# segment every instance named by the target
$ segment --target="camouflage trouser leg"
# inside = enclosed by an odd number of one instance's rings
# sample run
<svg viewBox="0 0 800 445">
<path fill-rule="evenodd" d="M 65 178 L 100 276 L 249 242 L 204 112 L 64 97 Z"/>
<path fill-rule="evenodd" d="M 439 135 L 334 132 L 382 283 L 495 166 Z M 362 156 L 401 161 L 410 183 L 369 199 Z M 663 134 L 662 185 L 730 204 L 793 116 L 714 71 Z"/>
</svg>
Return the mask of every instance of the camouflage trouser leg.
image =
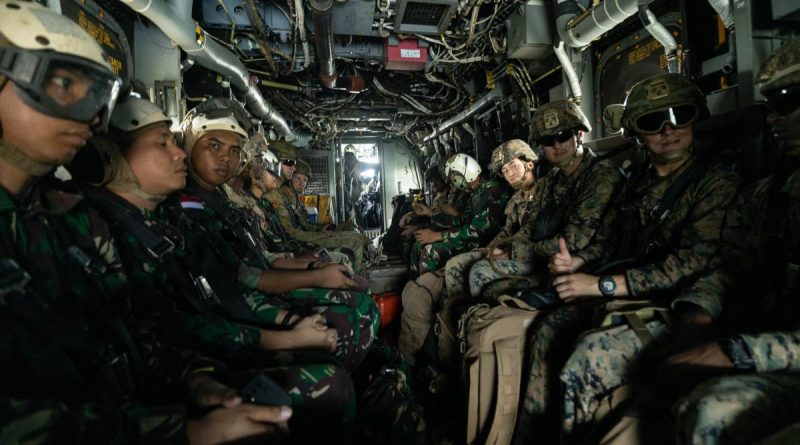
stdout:
<svg viewBox="0 0 800 445">
<path fill-rule="evenodd" d="M 367 350 L 376 336 L 380 321 L 377 307 L 372 299 L 367 294 L 337 290 L 311 288 L 294 290 L 288 293 L 285 298 L 289 305 L 296 308 L 313 307 L 315 311 L 323 315 L 328 325 L 336 329 L 338 334 L 336 357 L 346 370 L 353 370 L 360 364 L 366 354 Z"/>
<path fill-rule="evenodd" d="M 602 420 L 598 408 L 615 389 L 629 382 L 631 377 L 636 372 L 635 367 L 643 350 L 642 341 L 627 324 L 589 333 L 579 339 L 573 352 L 562 369 L 560 377 L 564 390 L 563 423 L 562 427 L 565 434 L 578 439 L 596 423 Z M 658 320 L 645 323 L 654 338 L 647 348 L 656 348 L 665 344 L 671 336 L 667 326 L 663 321 Z"/>
<path fill-rule="evenodd" d="M 800 417 L 800 374 L 747 374 L 713 379 L 695 388 L 689 396 L 679 402 L 677 422 L 678 443 L 702 445 L 721 444 L 749 444 L 797 421 Z"/>
<path fill-rule="evenodd" d="M 561 397 L 559 372 L 571 353 L 574 342 L 582 332 L 591 327 L 591 316 L 599 301 L 591 301 L 556 308 L 551 312 L 541 315 L 537 320 L 528 348 L 530 371 L 517 429 L 515 442 L 520 444 L 535 441 L 539 443 L 558 443 L 558 434 L 559 416 L 557 410 Z"/>
<path fill-rule="evenodd" d="M 467 251 L 473 248 L 472 244 L 467 244 L 460 242 L 437 242 L 422 246 L 419 250 L 419 268 L 418 272 L 420 275 L 428 272 L 432 272 L 444 267 L 448 260 L 459 253 Z"/>
<path fill-rule="evenodd" d="M 288 306 L 280 298 L 264 294 L 256 290 L 252 290 L 244 296 L 247 304 L 255 314 L 258 320 L 267 325 L 280 325 L 281 319 L 280 315 Z"/>
<path fill-rule="evenodd" d="M 310 232 L 296 231 L 293 235 L 298 239 L 312 243 L 330 250 L 338 249 L 337 251 L 353 256 L 354 260 L 353 266 L 356 273 L 361 274 L 364 272 L 364 240 L 361 234 L 356 233 L 338 232 L 334 234 L 327 234 L 319 232 Z"/>
<path fill-rule="evenodd" d="M 424 274 L 417 279 L 408 282 L 402 291 L 402 300 L 403 310 L 401 314 L 401 325 L 398 343 L 398 348 L 407 362 L 411 365 L 415 365 L 418 352 L 422 349 L 424 343 L 433 325 L 436 311 L 439 307 L 442 296 L 441 292 L 443 279 L 440 271 Z"/>
<path fill-rule="evenodd" d="M 347 443 L 350 437 L 355 419 L 356 399 L 352 381 L 347 371 L 333 364 L 311 364 L 305 365 L 264 369 L 264 372 L 286 389 L 292 399 L 293 414 L 289 424 L 293 442 L 302 443 L 316 443 L 322 440 L 327 443 Z"/>
<path fill-rule="evenodd" d="M 446 298 L 450 299 L 455 298 L 463 298 L 469 296 L 467 279 L 472 268 L 475 263 L 486 255 L 480 251 L 472 251 L 459 254 L 453 257 L 447 261 L 444 269 Z"/>
<path fill-rule="evenodd" d="M 469 289 L 470 295 L 474 298 L 481 296 L 484 289 L 490 285 L 495 285 L 498 281 L 511 280 L 492 269 L 492 265 L 488 259 L 482 259 L 474 264 L 469 272 Z M 493 263 L 495 268 L 504 274 L 525 276 L 532 272 L 533 268 L 530 262 L 525 261 L 505 260 L 494 260 Z M 486 297 L 495 298 L 499 296 L 496 292 L 503 290 L 495 286 L 492 286 L 495 292 L 491 295 L 482 295 Z"/>
</svg>

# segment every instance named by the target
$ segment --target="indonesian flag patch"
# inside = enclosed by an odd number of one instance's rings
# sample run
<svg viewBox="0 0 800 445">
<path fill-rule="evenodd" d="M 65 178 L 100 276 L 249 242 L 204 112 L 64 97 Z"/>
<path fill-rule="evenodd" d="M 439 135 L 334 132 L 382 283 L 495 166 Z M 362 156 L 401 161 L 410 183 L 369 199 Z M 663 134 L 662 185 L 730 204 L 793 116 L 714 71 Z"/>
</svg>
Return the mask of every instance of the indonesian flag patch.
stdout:
<svg viewBox="0 0 800 445">
<path fill-rule="evenodd" d="M 204 203 L 200 198 L 195 196 L 189 195 L 181 195 L 180 197 L 181 207 L 185 209 L 193 209 L 202 210 L 205 208 Z"/>
</svg>

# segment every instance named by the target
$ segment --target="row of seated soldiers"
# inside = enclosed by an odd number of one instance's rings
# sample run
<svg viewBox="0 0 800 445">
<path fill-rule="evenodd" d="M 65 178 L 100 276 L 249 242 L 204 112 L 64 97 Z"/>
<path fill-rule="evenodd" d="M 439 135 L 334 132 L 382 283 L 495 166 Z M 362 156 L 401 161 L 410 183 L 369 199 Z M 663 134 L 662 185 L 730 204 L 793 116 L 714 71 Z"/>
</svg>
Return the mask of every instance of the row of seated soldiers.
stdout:
<svg viewBox="0 0 800 445">
<path fill-rule="evenodd" d="M 400 340 L 401 353 L 426 375 L 447 374 L 459 366 L 456 341 L 464 341 L 464 309 L 474 303 L 508 304 L 538 312 L 528 334 L 520 411 L 513 436 L 514 443 L 690 443 L 694 444 L 751 443 L 768 437 L 769 443 L 796 443 L 800 424 L 800 309 L 797 296 L 800 213 L 798 159 L 800 152 L 800 39 L 780 46 L 766 61 L 757 80 L 771 110 L 767 120 L 781 155 L 775 174 L 748 186 L 718 158 L 722 147 L 694 139 L 695 124 L 709 115 L 704 96 L 693 83 L 680 74 L 658 74 L 633 85 L 617 120 L 625 137 L 634 138 L 646 158 L 626 175 L 582 144 L 582 136 L 592 128 L 578 107 L 569 100 L 548 103 L 537 110 L 533 118 L 533 136 L 554 168 L 542 179 L 533 177 L 537 156 L 524 141 L 510 140 L 492 151 L 490 168 L 502 176 L 515 191 L 505 208 L 505 226 L 495 207 L 504 201 L 499 193 L 479 199 L 485 179 L 468 173 L 471 160 L 449 159 L 444 173 L 454 187 L 471 191 L 471 203 L 460 212 L 462 226 L 437 225 L 437 215 L 452 213 L 446 204 L 430 211 L 423 207 L 404 221 L 417 242 L 411 252 L 423 252 L 414 270 L 422 274 L 404 288 Z M 431 214 L 428 229 L 411 226 L 425 211 Z M 625 316 L 604 316 L 627 303 Z M 432 378 L 434 392 L 436 383 L 452 381 L 446 378 Z"/>
<path fill-rule="evenodd" d="M 153 103 L 131 95 L 115 104 L 120 82 L 96 41 L 72 21 L 36 3 L 0 0 L 0 170 L 0 387 L 0 443 L 160 444 L 165 443 L 217 444 L 258 438 L 261 443 L 352 443 L 358 393 L 367 393 L 373 384 L 356 388 L 353 375 L 369 361 L 389 363 L 393 351 L 374 343 L 379 323 L 376 305 L 359 287 L 349 263 L 358 269 L 359 260 L 331 252 L 328 259 L 317 255 L 320 245 L 338 246 L 362 243 L 359 237 L 285 225 L 290 205 L 275 199 L 280 183 L 291 177 L 295 156 L 280 146 L 281 158 L 265 149 L 249 169 L 252 181 L 236 199 L 262 211 L 246 213 L 229 199 L 224 186 L 241 171 L 246 152 L 265 140 L 248 136 L 246 111 L 233 101 L 211 100 L 189 112 L 181 124 L 182 138 L 177 142 L 168 117 Z M 72 178 L 66 182 L 53 173 L 64 165 Z M 401 417 L 379 410 L 387 419 Z"/>
</svg>

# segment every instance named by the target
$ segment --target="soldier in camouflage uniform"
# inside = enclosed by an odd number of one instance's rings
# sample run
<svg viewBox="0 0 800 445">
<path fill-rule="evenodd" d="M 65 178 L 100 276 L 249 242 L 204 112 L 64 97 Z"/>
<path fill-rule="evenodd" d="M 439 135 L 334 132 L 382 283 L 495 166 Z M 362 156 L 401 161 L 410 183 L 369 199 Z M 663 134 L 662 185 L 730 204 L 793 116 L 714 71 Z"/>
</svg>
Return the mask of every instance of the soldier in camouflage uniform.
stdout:
<svg viewBox="0 0 800 445">
<path fill-rule="evenodd" d="M 302 263 L 281 257 L 267 257 L 258 249 L 252 232 L 242 225 L 243 219 L 217 189 L 231 177 L 233 165 L 238 165 L 241 148 L 243 131 L 234 116 L 218 117 L 201 110 L 190 112 L 184 120 L 185 147 L 189 157 L 189 180 L 180 198 L 184 212 L 194 223 L 203 228 L 209 243 L 224 266 L 229 276 L 237 277 L 238 281 L 245 289 L 248 305 L 260 321 L 283 324 L 291 319 L 277 316 L 284 312 L 316 310 L 323 312 L 326 322 L 337 330 L 338 336 L 336 355 L 345 368 L 354 369 L 362 359 L 377 330 L 379 321 L 375 304 L 367 294 L 342 290 L 356 288 L 356 283 L 345 274 L 349 271 L 346 266 L 337 264 L 325 265 L 309 260 Z M 308 270 L 296 270 L 300 265 Z"/>
<path fill-rule="evenodd" d="M 716 265 L 714 260 L 725 210 L 736 193 L 738 178 L 708 160 L 708 151 L 702 152 L 693 141 L 693 122 L 708 115 L 703 95 L 691 82 L 678 74 L 660 74 L 637 83 L 627 96 L 622 122 L 626 137 L 634 135 L 647 149 L 649 158 L 615 197 L 603 226 L 594 241 L 572 254 L 562 239 L 560 252 L 551 258 L 548 268 L 555 276 L 553 284 L 560 299 L 569 305 L 557 309 L 541 318 L 530 342 L 532 365 L 518 435 L 520 439 L 536 436 L 554 438 L 558 432 L 551 427 L 562 424 L 565 432 L 579 438 L 597 411 L 598 400 L 626 381 L 625 366 L 616 364 L 629 362 L 640 354 L 642 343 L 631 330 L 616 338 L 614 330 L 582 336 L 570 358 L 574 343 L 580 333 L 592 327 L 591 316 L 595 309 L 610 298 L 657 299 L 661 307 L 675 298 L 678 293 Z M 564 385 L 564 410 L 561 419 L 555 410 Z M 650 335 L 663 342 L 665 329 L 654 329 Z M 607 374 L 595 374 L 595 367 L 609 367 Z M 607 348 L 609 335 L 614 338 L 611 353 Z M 661 204 L 667 194 L 675 197 L 671 202 Z M 602 266 L 602 272 L 591 274 Z M 594 362 L 599 353 L 603 358 Z"/>
<path fill-rule="evenodd" d="M 289 170 L 287 163 L 292 165 L 291 169 L 292 175 L 296 169 L 296 149 L 292 143 L 284 142 L 275 146 L 276 154 L 282 160 L 281 171 L 282 185 L 279 186 L 279 190 L 269 191 L 265 196 L 277 214 L 281 226 L 292 238 L 300 241 L 314 244 L 327 249 L 339 251 L 354 257 L 354 268 L 357 273 L 364 273 L 364 256 L 365 240 L 362 235 L 357 233 L 320 231 L 316 226 L 307 230 L 300 226 L 301 220 L 292 214 L 298 200 L 296 194 L 291 187 L 291 176 L 287 177 Z"/>
<path fill-rule="evenodd" d="M 98 44 L 75 23 L 35 3 L 0 0 L 0 53 L 6 62 L 0 70 L 0 224 L 0 322 L 2 326 L 0 354 L 0 443 L 122 443 L 214 443 L 263 434 L 271 428 L 262 422 L 284 422 L 292 413 L 287 409 L 243 405 L 233 391 L 212 380 L 211 376 L 225 371 L 223 365 L 163 343 L 151 325 L 132 316 L 124 274 L 107 226 L 72 187 L 46 175 L 57 166 L 69 161 L 91 135 L 90 128 L 107 121 L 119 85 Z M 196 402 L 210 407 L 224 405 L 203 417 L 188 420 L 186 407 L 179 404 L 186 390 Z"/>
<path fill-rule="evenodd" d="M 464 285 L 464 273 L 472 265 L 478 263 L 485 257 L 487 248 L 481 249 L 456 255 L 447 262 L 442 276 L 441 271 L 424 275 L 415 282 L 409 283 L 403 293 L 403 310 L 401 317 L 400 345 L 402 353 L 413 363 L 429 332 L 434 321 L 434 314 L 440 309 L 442 295 L 429 292 L 417 293 L 420 284 L 430 289 L 432 280 L 439 280 L 434 286 L 441 287 L 441 281 L 447 279 L 447 298 L 462 298 L 468 295 Z M 529 201 L 526 197 L 530 195 L 535 183 L 534 168 L 538 157 L 523 140 L 511 140 L 499 146 L 493 151 L 491 169 L 498 175 L 502 173 L 508 183 L 517 191 L 510 199 L 505 211 L 506 224 L 494 239 L 505 238 L 515 233 L 521 226 L 520 221 L 526 217 L 528 212 L 523 206 Z M 522 275 L 527 265 L 509 264 L 509 260 L 498 260 L 496 264 L 504 271 Z"/>
<path fill-rule="evenodd" d="M 354 399 L 352 385 L 346 372 L 334 364 L 330 356 L 308 357 L 304 354 L 286 354 L 278 361 L 263 353 L 312 347 L 330 353 L 336 348 L 336 330 L 325 327 L 320 314 L 299 320 L 290 330 L 272 330 L 228 320 L 229 314 L 203 297 L 201 290 L 194 282 L 188 266 L 202 256 L 203 243 L 197 236 L 197 228 L 172 226 L 168 221 L 169 205 L 162 204 L 167 195 L 184 188 L 186 174 L 185 165 L 186 153 L 173 143 L 168 119 L 157 106 L 144 99 L 129 98 L 116 106 L 111 119 L 111 134 L 114 140 L 127 145 L 121 148 L 105 144 L 102 149 L 96 147 L 105 143 L 94 137 L 95 147 L 83 151 L 70 169 L 87 171 L 97 159 L 110 160 L 102 168 L 108 181 L 104 189 L 86 188 L 86 192 L 105 218 L 112 222 L 112 233 L 117 242 L 133 296 L 133 311 L 154 320 L 166 337 L 180 345 L 192 347 L 229 364 L 233 370 L 248 370 L 253 366 L 268 368 L 267 372 L 283 384 L 292 396 L 295 413 L 291 423 L 300 435 L 316 430 L 303 427 L 333 419 L 328 434 L 344 437 L 352 426 Z M 142 230 L 152 233 L 155 238 L 174 248 L 169 253 L 146 245 L 140 234 Z M 93 150 L 103 151 L 104 156 L 81 156 Z M 224 285 L 230 289 L 237 286 L 231 280 Z M 338 415 L 318 416 L 321 411 Z M 281 366 L 299 362 L 301 366 Z"/>
<path fill-rule="evenodd" d="M 447 261 L 455 255 L 484 245 L 490 241 L 504 223 L 503 210 L 509 198 L 507 190 L 495 180 L 481 176 L 481 169 L 476 160 L 466 154 L 456 154 L 447 161 L 445 168 L 448 179 L 455 188 L 470 193 L 470 202 L 466 211 L 459 216 L 463 224 L 446 230 L 439 231 L 428 228 L 421 229 L 414 233 L 416 242 L 412 248 L 409 267 L 414 274 L 419 275 L 437 270 L 445 265 Z"/>
<path fill-rule="evenodd" d="M 694 299 L 718 301 L 724 304 L 723 337 L 701 342 L 667 358 L 659 373 L 658 394 L 683 395 L 700 381 L 719 376 L 700 385 L 678 404 L 677 435 L 679 443 L 713 444 L 724 443 L 753 443 L 800 419 L 800 308 L 798 304 L 797 262 L 800 251 L 800 114 L 800 39 L 796 38 L 777 49 L 765 62 L 757 78 L 771 111 L 767 119 L 781 151 L 780 167 L 774 175 L 758 182 L 744 193 L 730 211 L 723 234 L 722 267 L 698 284 L 688 295 Z"/>
</svg>

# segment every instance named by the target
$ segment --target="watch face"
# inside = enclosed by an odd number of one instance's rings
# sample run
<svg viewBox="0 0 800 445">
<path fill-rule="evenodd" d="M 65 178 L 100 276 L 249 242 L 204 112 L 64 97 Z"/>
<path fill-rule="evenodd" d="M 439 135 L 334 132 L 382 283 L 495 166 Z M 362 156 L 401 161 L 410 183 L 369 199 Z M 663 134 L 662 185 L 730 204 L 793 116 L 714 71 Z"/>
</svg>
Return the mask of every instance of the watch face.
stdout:
<svg viewBox="0 0 800 445">
<path fill-rule="evenodd" d="M 602 293 L 608 295 L 612 295 L 616 288 L 616 282 L 610 277 L 606 277 L 600 280 L 600 288 Z"/>
</svg>

